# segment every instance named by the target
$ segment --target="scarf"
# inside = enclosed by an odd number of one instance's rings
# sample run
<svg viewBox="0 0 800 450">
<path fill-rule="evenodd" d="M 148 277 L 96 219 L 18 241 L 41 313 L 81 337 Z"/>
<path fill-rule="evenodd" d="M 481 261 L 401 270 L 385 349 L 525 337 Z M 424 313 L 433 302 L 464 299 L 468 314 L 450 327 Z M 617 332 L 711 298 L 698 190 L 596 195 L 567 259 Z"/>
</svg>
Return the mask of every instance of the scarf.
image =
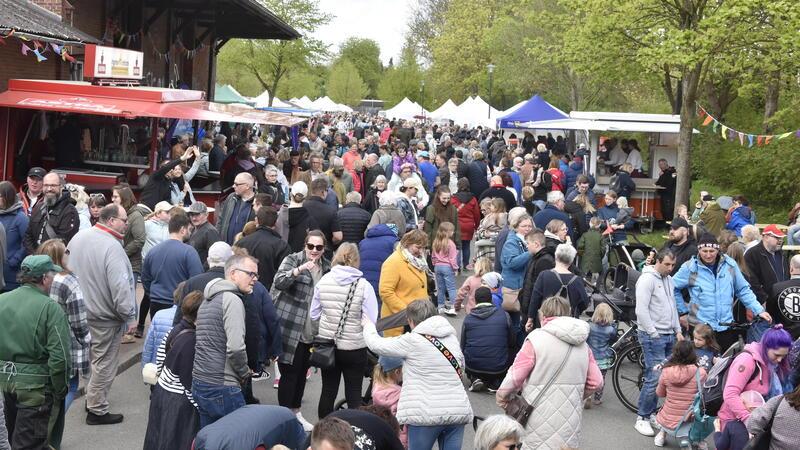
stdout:
<svg viewBox="0 0 800 450">
<path fill-rule="evenodd" d="M 559 241 L 560 243 L 564 243 L 563 242 L 558 236 L 551 232 L 545 229 L 544 234 L 546 238 L 548 237 L 555 240 Z"/>
<path fill-rule="evenodd" d="M 402 253 L 405 259 L 414 267 L 418 270 L 425 272 L 428 268 L 425 258 L 420 258 L 413 256 L 407 248 L 403 248 Z"/>
<path fill-rule="evenodd" d="M 98 223 L 94 225 L 96 228 L 109 234 L 117 239 L 117 240 L 122 241 L 124 237 L 124 236 L 118 233 L 112 229 L 100 223 Z"/>
</svg>

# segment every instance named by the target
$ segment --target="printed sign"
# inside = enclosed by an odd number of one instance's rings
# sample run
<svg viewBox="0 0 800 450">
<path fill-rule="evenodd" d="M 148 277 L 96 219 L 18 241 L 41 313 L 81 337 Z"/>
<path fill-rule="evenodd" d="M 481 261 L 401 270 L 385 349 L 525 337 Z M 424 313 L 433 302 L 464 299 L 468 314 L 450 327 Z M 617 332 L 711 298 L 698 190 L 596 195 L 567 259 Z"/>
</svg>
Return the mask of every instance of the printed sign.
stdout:
<svg viewBox="0 0 800 450">
<path fill-rule="evenodd" d="M 122 79 L 141 80 L 143 72 L 143 53 L 141 52 L 113 47 L 100 46 L 96 45 L 85 45 L 84 78 L 107 79 Z"/>
</svg>

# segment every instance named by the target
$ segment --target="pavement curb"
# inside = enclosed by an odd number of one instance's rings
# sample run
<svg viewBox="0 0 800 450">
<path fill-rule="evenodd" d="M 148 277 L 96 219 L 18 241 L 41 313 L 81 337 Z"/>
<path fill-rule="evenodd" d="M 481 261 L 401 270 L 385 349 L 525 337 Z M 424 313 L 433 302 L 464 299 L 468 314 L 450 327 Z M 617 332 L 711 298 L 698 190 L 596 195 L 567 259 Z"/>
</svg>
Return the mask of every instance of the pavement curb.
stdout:
<svg viewBox="0 0 800 450">
<path fill-rule="evenodd" d="M 115 377 L 137 364 L 141 361 L 142 352 L 138 351 L 126 356 L 124 360 L 119 363 L 116 376 Z M 86 386 L 87 385 L 83 384 L 79 387 L 75 398 L 79 398 L 85 396 Z"/>
</svg>

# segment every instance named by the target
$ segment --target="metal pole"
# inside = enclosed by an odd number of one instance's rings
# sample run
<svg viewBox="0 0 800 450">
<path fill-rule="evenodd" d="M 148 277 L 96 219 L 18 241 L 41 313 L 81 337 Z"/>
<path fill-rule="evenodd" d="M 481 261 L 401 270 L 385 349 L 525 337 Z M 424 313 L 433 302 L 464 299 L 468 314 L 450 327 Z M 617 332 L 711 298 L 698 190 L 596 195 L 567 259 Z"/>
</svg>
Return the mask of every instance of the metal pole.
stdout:
<svg viewBox="0 0 800 450">
<path fill-rule="evenodd" d="M 493 72 L 495 65 L 491 63 L 487 65 L 488 75 L 488 105 L 487 118 L 491 119 L 491 112 L 492 92 Z"/>
</svg>

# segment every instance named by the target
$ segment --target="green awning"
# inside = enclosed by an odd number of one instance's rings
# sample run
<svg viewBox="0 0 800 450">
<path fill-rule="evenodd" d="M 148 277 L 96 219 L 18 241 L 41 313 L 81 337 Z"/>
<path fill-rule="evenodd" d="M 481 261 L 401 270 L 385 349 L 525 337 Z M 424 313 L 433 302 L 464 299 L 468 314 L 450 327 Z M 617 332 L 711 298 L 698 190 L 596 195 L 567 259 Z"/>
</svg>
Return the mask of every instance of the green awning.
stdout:
<svg viewBox="0 0 800 450">
<path fill-rule="evenodd" d="M 239 93 L 231 85 L 221 85 L 217 84 L 215 88 L 214 98 L 213 102 L 228 104 L 236 103 L 241 104 L 245 104 L 250 106 L 254 106 L 255 102 L 246 98 Z"/>
</svg>

